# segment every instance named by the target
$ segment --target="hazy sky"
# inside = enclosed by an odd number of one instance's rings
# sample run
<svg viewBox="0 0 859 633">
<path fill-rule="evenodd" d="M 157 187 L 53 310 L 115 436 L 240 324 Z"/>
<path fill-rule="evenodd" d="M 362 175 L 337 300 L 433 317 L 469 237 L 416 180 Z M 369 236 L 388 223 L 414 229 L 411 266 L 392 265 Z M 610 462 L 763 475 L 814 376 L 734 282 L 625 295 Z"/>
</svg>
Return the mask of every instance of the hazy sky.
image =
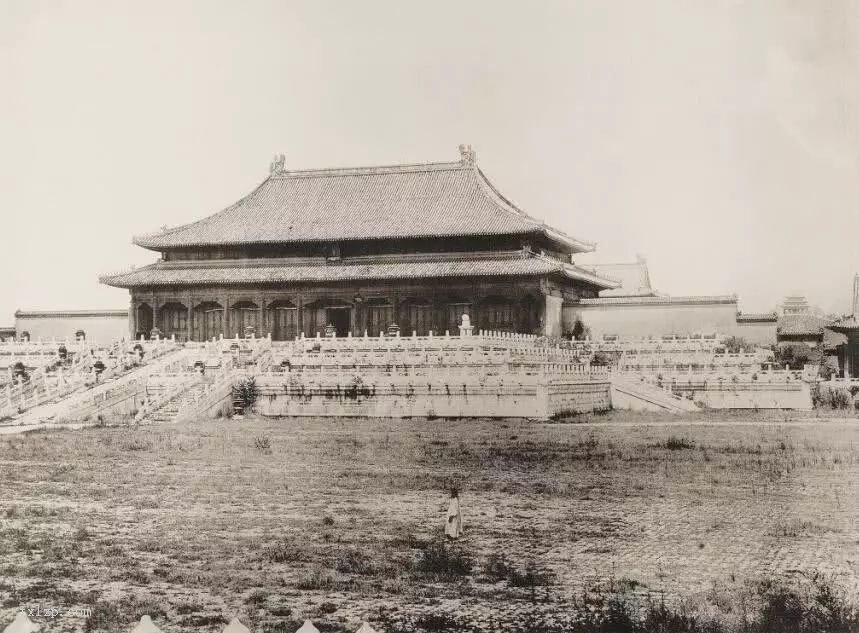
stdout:
<svg viewBox="0 0 859 633">
<path fill-rule="evenodd" d="M 646 255 L 655 287 L 669 294 L 738 294 L 744 311 L 770 310 L 787 293 L 800 292 L 830 311 L 848 311 L 852 276 L 859 268 L 859 3 L 854 0 L 569 0 L 565 2 L 438 1 L 283 2 L 41 2 L 0 0 L 0 192 L 2 196 L 0 325 L 12 322 L 14 309 L 127 307 L 127 292 L 98 285 L 98 274 L 154 261 L 156 254 L 131 245 L 131 235 L 196 220 L 231 204 L 264 179 L 273 153 L 284 152 L 291 169 L 458 159 L 457 144 L 474 144 L 480 166 L 501 191 L 524 209 L 575 236 L 598 242 L 598 251 L 578 261 L 618 261 Z"/>
</svg>

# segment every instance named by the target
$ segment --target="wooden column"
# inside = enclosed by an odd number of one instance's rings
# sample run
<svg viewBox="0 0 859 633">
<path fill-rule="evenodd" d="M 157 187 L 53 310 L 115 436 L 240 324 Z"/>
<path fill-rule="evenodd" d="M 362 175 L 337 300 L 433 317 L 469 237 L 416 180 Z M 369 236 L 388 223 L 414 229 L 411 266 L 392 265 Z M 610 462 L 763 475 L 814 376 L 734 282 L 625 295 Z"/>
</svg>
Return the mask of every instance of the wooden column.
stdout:
<svg viewBox="0 0 859 633">
<path fill-rule="evenodd" d="M 152 328 L 161 331 L 160 324 L 160 310 L 159 299 L 157 296 L 153 296 L 153 308 L 152 306 L 153 319 Z M 163 335 L 163 331 L 161 334 Z"/>
<path fill-rule="evenodd" d="M 130 339 L 132 340 L 136 338 L 137 326 L 137 317 L 138 305 L 134 299 L 134 295 L 132 294 L 129 311 L 129 319 Z"/>
<path fill-rule="evenodd" d="M 230 295 L 224 295 L 221 301 L 224 307 L 224 312 L 222 322 L 222 331 L 224 338 L 230 337 L 230 329 L 229 325 L 230 321 Z"/>
<path fill-rule="evenodd" d="M 258 326 L 256 336 L 260 337 L 264 337 L 266 335 L 265 320 L 265 299 L 263 295 L 259 295 L 257 303 L 259 311 L 258 322 Z"/>
<path fill-rule="evenodd" d="M 186 340 L 189 341 L 193 340 L 193 298 L 189 293 L 187 297 L 187 311 L 186 334 Z"/>
</svg>

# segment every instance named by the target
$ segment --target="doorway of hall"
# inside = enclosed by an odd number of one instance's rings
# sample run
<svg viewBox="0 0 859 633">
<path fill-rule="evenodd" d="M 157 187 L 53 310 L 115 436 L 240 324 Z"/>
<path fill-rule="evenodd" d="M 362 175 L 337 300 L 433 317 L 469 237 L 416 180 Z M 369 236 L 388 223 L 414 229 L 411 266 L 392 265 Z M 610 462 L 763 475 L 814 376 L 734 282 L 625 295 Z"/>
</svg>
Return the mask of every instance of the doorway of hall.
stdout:
<svg viewBox="0 0 859 633">
<path fill-rule="evenodd" d="M 327 320 L 327 324 L 331 325 L 335 328 L 337 337 L 347 337 L 351 329 L 351 308 L 345 307 L 338 307 L 334 308 L 327 308 L 326 314 Z"/>
</svg>

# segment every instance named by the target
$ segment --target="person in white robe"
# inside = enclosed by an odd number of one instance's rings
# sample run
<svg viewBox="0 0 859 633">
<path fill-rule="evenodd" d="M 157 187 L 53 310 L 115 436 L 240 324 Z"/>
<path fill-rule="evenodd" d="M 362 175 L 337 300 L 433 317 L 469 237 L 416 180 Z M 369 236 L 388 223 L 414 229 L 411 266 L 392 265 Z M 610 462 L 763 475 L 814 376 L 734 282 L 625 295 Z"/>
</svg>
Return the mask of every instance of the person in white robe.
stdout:
<svg viewBox="0 0 859 633">
<path fill-rule="evenodd" d="M 453 539 L 459 538 L 463 532 L 463 521 L 461 508 L 458 491 L 456 488 L 451 490 L 450 502 L 447 515 L 447 520 L 445 528 L 445 533 L 448 538 Z"/>
</svg>

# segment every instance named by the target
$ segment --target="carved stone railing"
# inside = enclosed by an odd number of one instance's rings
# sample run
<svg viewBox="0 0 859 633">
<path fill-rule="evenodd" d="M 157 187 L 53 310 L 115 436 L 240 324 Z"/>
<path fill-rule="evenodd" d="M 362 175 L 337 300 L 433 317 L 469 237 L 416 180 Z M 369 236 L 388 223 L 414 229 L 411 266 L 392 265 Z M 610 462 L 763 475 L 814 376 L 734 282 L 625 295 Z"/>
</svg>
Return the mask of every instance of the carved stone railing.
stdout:
<svg viewBox="0 0 859 633">
<path fill-rule="evenodd" d="M 183 422 L 192 420 L 226 400 L 231 400 L 233 387 L 242 372 L 234 367 L 227 367 L 223 372 L 219 372 L 210 384 L 205 381 L 201 381 L 205 388 L 193 391 L 178 410 L 174 422 Z"/>
</svg>

